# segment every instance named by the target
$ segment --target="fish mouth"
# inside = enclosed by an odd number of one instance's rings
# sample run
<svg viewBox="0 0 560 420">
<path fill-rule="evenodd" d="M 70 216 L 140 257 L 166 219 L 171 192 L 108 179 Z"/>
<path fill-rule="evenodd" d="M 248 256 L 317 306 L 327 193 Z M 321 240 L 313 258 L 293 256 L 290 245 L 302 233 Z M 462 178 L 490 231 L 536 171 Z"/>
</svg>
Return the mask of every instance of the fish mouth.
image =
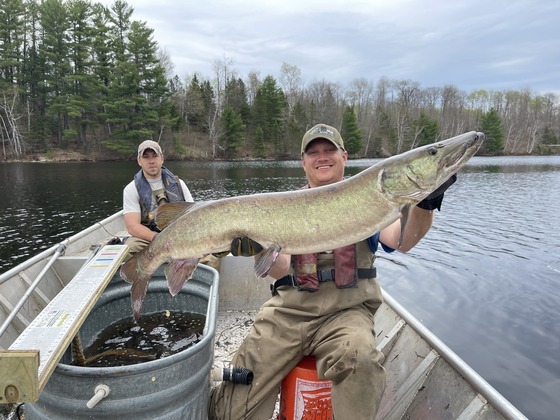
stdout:
<svg viewBox="0 0 560 420">
<path fill-rule="evenodd" d="M 475 133 L 473 132 L 458 136 L 455 141 L 445 145 L 441 144 L 437 144 L 431 147 L 438 148 L 443 148 L 443 153 L 448 152 L 442 157 L 441 166 L 447 172 L 455 173 L 462 165 L 465 161 L 470 159 L 478 150 L 482 144 L 485 137 L 483 133 L 479 132 Z M 427 153 L 431 153 L 429 149 Z M 434 154 L 439 152 L 432 153 Z"/>
<path fill-rule="evenodd" d="M 379 177 L 383 193 L 389 196 L 400 198 L 405 197 L 419 201 L 424 198 L 429 192 L 434 191 L 462 167 L 477 151 L 485 138 L 483 134 L 472 131 L 440 142 L 414 149 L 404 154 L 392 156 L 388 162 L 394 162 L 394 167 L 389 164 L 380 172 Z M 406 182 L 403 182 L 406 177 Z"/>
</svg>

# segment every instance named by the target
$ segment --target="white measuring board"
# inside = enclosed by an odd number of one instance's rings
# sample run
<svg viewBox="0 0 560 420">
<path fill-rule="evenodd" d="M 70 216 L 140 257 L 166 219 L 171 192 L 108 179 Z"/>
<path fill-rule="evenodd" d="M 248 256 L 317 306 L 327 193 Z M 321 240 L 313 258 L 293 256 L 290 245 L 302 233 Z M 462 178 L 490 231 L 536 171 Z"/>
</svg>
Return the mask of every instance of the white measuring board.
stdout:
<svg viewBox="0 0 560 420">
<path fill-rule="evenodd" d="M 126 252 L 127 245 L 106 245 L 89 261 L 80 270 L 68 284 L 43 310 L 20 335 L 9 348 L 7 352 L 13 355 L 21 352 L 38 351 L 39 355 L 37 375 L 38 381 L 38 387 L 35 397 L 40 393 L 73 338 L 78 332 L 83 322 L 110 281 L 119 267 Z M 18 379 L 14 377 L 10 383 L 19 396 L 25 396 L 27 392 L 18 392 L 17 385 Z M 10 363 L 14 369 L 21 369 L 21 362 L 18 366 L 17 357 L 11 357 Z M 0 366 L 0 371 L 6 375 L 6 367 Z M 22 384 L 23 388 L 29 387 L 29 384 Z M 4 391 L 0 385 L 0 392 Z M 22 376 L 21 373 L 13 376 Z"/>
</svg>

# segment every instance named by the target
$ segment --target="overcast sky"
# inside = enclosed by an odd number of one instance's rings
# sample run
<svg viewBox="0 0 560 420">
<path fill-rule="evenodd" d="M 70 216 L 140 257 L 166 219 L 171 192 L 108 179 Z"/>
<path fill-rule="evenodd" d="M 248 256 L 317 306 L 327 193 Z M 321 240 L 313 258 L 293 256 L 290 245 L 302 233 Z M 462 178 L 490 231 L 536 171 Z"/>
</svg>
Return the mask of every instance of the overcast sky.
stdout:
<svg viewBox="0 0 560 420">
<path fill-rule="evenodd" d="M 145 21 L 154 31 L 154 39 L 166 50 L 174 65 L 174 73 L 182 77 L 197 72 L 208 78 L 214 77 L 213 63 L 217 60 L 231 59 L 238 76 L 244 78 L 250 71 L 257 71 L 262 76 L 271 75 L 278 79 L 282 62 L 299 67 L 304 85 L 319 81 L 335 82 L 345 87 L 353 80 L 363 78 L 374 83 L 384 76 L 392 80 L 411 80 L 419 82 L 423 88 L 453 85 L 467 92 L 479 89 L 494 90 L 520 90 L 528 88 L 538 93 L 552 92 L 560 94 L 560 0 L 554 0 L 237 0 L 129 0 L 128 4 L 135 9 L 131 19 Z M 101 1 L 109 6 L 114 1 Z"/>
</svg>

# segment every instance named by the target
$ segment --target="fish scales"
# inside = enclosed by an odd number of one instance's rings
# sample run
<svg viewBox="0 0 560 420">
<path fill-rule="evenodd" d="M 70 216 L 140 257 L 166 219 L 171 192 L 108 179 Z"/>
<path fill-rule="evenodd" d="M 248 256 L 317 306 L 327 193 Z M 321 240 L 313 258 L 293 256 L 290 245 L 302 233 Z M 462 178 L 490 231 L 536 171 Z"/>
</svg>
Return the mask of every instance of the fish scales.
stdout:
<svg viewBox="0 0 560 420">
<path fill-rule="evenodd" d="M 374 229 L 395 220 L 399 214 L 398 210 L 387 212 L 387 216 L 372 223 L 371 209 L 380 205 L 384 199 L 383 195 L 361 187 L 360 183 L 348 183 L 334 188 L 317 188 L 284 193 L 261 194 L 221 200 L 186 213 L 182 219 L 177 221 L 168 227 L 174 230 L 188 229 L 191 225 L 199 225 L 199 229 L 190 232 L 189 237 L 181 240 L 181 245 L 169 251 L 171 258 L 179 258 L 188 252 L 193 256 L 222 251 L 229 248 L 232 239 L 241 236 L 247 236 L 265 246 L 275 244 L 281 247 L 283 252 L 293 254 L 324 251 L 326 247 L 345 246 L 344 242 L 364 239 Z M 353 219 L 350 228 L 346 223 L 349 207 L 352 208 Z M 210 229 L 214 234 L 208 239 L 207 233 Z M 166 233 L 166 229 L 160 236 Z"/>
<path fill-rule="evenodd" d="M 365 239 L 401 217 L 405 221 L 409 210 L 436 189 L 467 162 L 481 146 L 485 135 L 473 131 L 442 141 L 417 148 L 381 161 L 354 176 L 337 183 L 321 187 L 285 192 L 255 194 L 198 203 L 192 206 L 173 221 L 143 250 L 121 266 L 121 277 L 133 284 L 131 291 L 133 313 L 138 317 L 147 288 L 148 281 L 159 266 L 167 262 L 166 275 L 171 294 L 176 294 L 192 274 L 199 259 L 206 255 L 229 250 L 233 238 L 246 236 L 262 245 L 266 252 L 256 258 L 255 271 L 264 277 L 279 252 L 290 254 L 305 254 L 331 250 Z"/>
</svg>

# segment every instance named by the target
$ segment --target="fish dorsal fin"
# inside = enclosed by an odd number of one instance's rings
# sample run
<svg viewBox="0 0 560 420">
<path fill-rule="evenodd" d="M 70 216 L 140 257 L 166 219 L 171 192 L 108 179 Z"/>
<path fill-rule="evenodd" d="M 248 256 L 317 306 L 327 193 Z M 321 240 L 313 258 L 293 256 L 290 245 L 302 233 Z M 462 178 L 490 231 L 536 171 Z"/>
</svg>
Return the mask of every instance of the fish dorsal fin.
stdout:
<svg viewBox="0 0 560 420">
<path fill-rule="evenodd" d="M 190 202 L 175 202 L 173 203 L 166 203 L 159 206 L 156 211 L 155 221 L 158 228 L 162 230 L 187 211 L 196 203 Z"/>
</svg>

